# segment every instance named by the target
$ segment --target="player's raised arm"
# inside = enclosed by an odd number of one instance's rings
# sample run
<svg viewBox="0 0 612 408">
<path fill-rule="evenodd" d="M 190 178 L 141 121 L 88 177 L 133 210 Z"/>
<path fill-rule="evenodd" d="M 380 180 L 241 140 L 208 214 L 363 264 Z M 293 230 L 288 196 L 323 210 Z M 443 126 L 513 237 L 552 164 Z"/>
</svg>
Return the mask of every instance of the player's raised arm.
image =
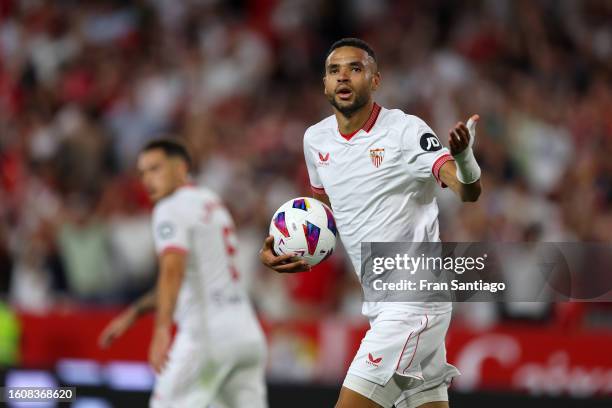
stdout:
<svg viewBox="0 0 612 408">
<path fill-rule="evenodd" d="M 480 180 L 481 170 L 474 156 L 472 148 L 475 138 L 475 127 L 479 119 L 479 115 L 472 115 L 466 125 L 462 122 L 457 123 L 455 127 L 449 131 L 449 137 L 448 142 L 454 161 L 447 161 L 441 168 L 439 174 L 440 180 L 458 194 L 462 201 L 475 202 L 481 194 L 481 185 Z"/>
</svg>

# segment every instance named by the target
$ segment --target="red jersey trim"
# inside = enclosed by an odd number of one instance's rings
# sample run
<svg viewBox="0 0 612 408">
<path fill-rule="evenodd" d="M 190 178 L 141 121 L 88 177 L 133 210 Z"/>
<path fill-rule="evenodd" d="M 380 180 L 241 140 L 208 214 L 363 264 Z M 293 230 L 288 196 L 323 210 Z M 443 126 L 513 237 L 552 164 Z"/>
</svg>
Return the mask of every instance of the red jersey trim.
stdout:
<svg viewBox="0 0 612 408">
<path fill-rule="evenodd" d="M 362 129 L 366 131 L 366 132 L 370 132 L 376 122 L 381 110 L 381 108 L 378 104 L 374 103 L 372 111 L 370 116 L 366 122 L 363 126 Z"/>
<path fill-rule="evenodd" d="M 446 188 L 447 186 L 441 181 L 439 177 L 439 173 L 441 168 L 445 163 L 455 159 L 449 154 L 445 154 L 441 156 L 434 162 L 434 163 L 432 167 L 432 173 L 438 183 L 442 188 Z"/>
<path fill-rule="evenodd" d="M 186 254 L 189 252 L 188 249 L 179 246 L 173 245 L 171 245 L 164 248 L 160 251 L 159 256 L 172 252 L 182 254 Z"/>
<path fill-rule="evenodd" d="M 348 141 L 358 132 L 362 129 L 360 128 L 349 134 L 343 134 L 343 133 L 339 131 L 340 135 L 345 139 Z"/>
<path fill-rule="evenodd" d="M 361 130 L 365 130 L 366 132 L 370 132 L 376 122 L 382 108 L 376 103 L 374 102 L 372 110 L 368 119 L 360 128 L 349 134 L 344 134 L 339 131 L 340 135 L 348 141 L 356 134 Z"/>
<path fill-rule="evenodd" d="M 316 187 L 311 185 L 311 188 L 313 192 L 320 194 L 325 194 L 325 189 L 321 187 Z"/>
</svg>

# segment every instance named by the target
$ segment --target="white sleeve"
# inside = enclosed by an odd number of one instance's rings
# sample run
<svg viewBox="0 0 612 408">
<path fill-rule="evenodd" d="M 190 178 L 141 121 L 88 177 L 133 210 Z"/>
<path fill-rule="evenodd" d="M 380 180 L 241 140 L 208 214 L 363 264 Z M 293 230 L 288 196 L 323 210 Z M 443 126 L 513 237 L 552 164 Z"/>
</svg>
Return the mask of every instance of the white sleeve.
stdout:
<svg viewBox="0 0 612 408">
<path fill-rule="evenodd" d="M 170 202 L 165 202 L 157 204 L 153 212 L 153 233 L 156 252 L 160 255 L 167 251 L 175 251 L 184 253 L 188 253 L 188 224 L 184 220 L 180 213 L 178 208 Z"/>
<path fill-rule="evenodd" d="M 309 179 L 311 185 L 311 189 L 316 193 L 323 194 L 325 193 L 324 187 L 321 182 L 317 172 L 317 166 L 316 168 L 317 159 L 316 155 L 320 154 L 310 147 L 310 145 L 308 142 L 308 132 L 304 136 L 304 140 L 303 145 L 304 153 Z"/>
<path fill-rule="evenodd" d="M 418 177 L 424 179 L 432 178 L 443 187 L 446 187 L 439 178 L 439 172 L 442 165 L 448 161 L 453 159 L 448 149 L 444 147 L 438 137 L 428 125 L 422 120 L 415 116 L 410 116 L 410 122 L 404 129 L 402 136 L 402 149 L 406 159 L 409 164 Z"/>
</svg>

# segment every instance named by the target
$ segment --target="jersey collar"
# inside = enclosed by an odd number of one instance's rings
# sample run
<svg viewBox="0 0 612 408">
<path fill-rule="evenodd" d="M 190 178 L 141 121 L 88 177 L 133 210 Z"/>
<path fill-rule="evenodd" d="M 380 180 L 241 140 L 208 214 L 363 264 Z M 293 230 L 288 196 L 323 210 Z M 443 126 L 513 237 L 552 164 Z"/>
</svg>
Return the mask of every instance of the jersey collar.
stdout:
<svg viewBox="0 0 612 408">
<path fill-rule="evenodd" d="M 365 130 L 368 134 L 375 124 L 381 110 L 381 107 L 376 103 L 374 103 L 372 110 L 368 119 L 363 125 L 362 127 L 349 134 L 344 134 L 338 130 L 340 134 L 345 140 L 349 141 L 354 136 L 361 130 Z"/>
</svg>

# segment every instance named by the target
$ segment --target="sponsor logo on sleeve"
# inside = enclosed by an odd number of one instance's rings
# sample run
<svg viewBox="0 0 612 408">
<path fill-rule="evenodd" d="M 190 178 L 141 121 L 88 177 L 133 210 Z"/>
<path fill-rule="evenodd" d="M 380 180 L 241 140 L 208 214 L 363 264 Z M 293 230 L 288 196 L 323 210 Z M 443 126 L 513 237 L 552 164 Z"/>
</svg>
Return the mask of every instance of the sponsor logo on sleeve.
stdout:
<svg viewBox="0 0 612 408">
<path fill-rule="evenodd" d="M 441 150 L 442 146 L 438 138 L 434 134 L 430 133 L 426 133 L 421 136 L 420 141 L 420 145 L 423 150 L 430 152 Z"/>
<path fill-rule="evenodd" d="M 157 230 L 158 231 L 156 231 L 159 238 L 165 240 L 169 239 L 173 237 L 175 233 L 175 230 L 174 225 L 169 222 L 163 222 L 158 225 Z"/>
</svg>

